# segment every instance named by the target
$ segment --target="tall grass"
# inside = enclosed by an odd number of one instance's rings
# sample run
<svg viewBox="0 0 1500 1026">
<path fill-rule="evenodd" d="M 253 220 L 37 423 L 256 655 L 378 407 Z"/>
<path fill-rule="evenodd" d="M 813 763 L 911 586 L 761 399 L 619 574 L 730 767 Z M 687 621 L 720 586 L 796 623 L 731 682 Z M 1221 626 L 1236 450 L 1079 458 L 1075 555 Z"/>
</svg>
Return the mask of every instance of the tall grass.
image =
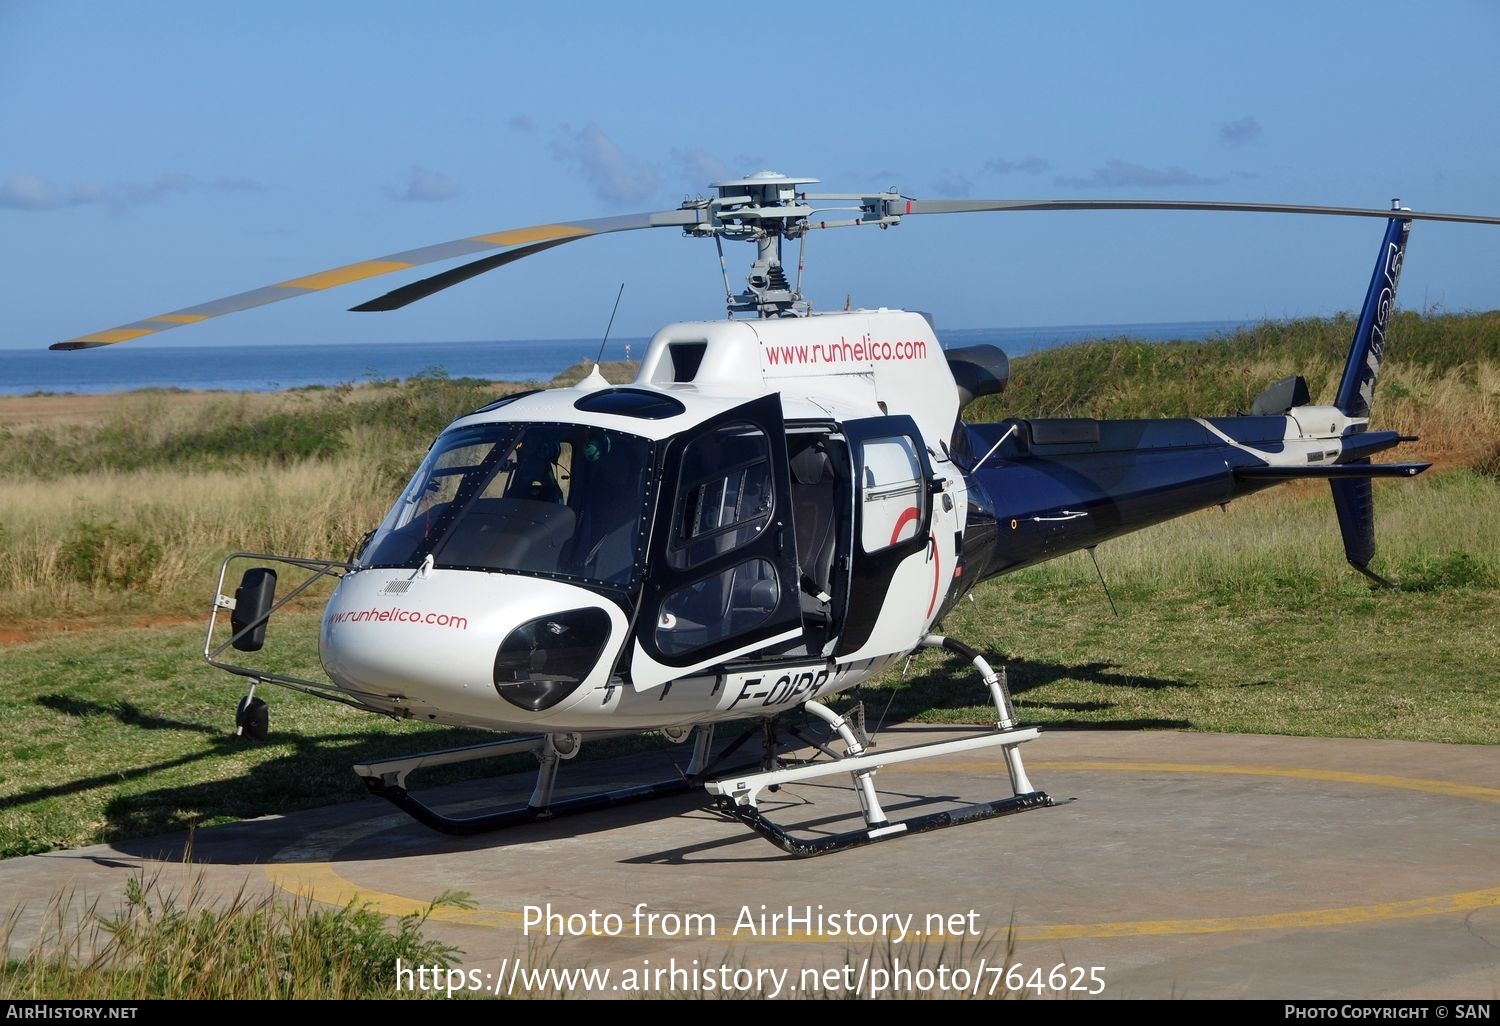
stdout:
<svg viewBox="0 0 1500 1026">
<path fill-rule="evenodd" d="M 11 956 L 0 970 L 0 991 L 9 999 L 127 1000 L 174 999 L 207 1000 L 348 999 L 432 995 L 395 989 L 395 963 L 445 967 L 455 964 L 458 948 L 423 937 L 422 928 L 433 909 L 442 904 L 467 904 L 462 895 L 441 895 L 423 912 L 402 917 L 392 925 L 383 914 L 353 903 L 341 908 L 318 907 L 310 899 L 274 894 L 255 896 L 243 889 L 224 901 L 210 897 L 201 876 L 192 878 L 181 891 L 167 886 L 159 873 L 131 878 L 121 908 L 111 913 L 66 891 L 54 898 L 43 916 L 43 927 L 20 957 Z M 17 908 L 0 927 L 0 948 L 9 949 L 25 911 Z"/>
<path fill-rule="evenodd" d="M 1227 415 L 1249 409 L 1258 393 L 1275 379 L 1297 373 L 1307 378 L 1314 403 L 1332 402 L 1355 325 L 1352 316 L 1268 323 L 1200 342 L 1141 342 L 1128 339 L 1100 340 L 1029 355 L 1013 361 L 1010 385 L 1003 395 L 980 400 L 966 415 L 975 422 L 1009 416 L 1132 418 L 1138 417 Z M 1413 452 L 1467 465 L 1493 458 L 1500 433 L 1500 312 L 1458 315 L 1397 313 L 1388 332 L 1387 355 L 1376 397 L 1372 425 L 1422 436 Z"/>
<path fill-rule="evenodd" d="M 441 895 L 420 912 L 390 918 L 356 902 L 334 908 L 282 893 L 255 895 L 243 888 L 225 898 L 212 895 L 201 874 L 191 876 L 180 890 L 166 885 L 159 870 L 131 877 L 119 908 L 111 913 L 67 890 L 55 895 L 33 931 L 25 908 L 15 908 L 0 925 L 0 949 L 16 952 L 0 966 L 0 993 L 8 1000 L 338 1000 L 490 996 L 492 988 L 476 989 L 484 970 L 461 970 L 458 947 L 423 936 L 429 916 L 441 906 L 473 907 L 467 896 L 456 891 Z M 833 966 L 783 969 L 803 999 L 1021 999 L 1040 996 L 1068 998 L 1092 992 L 1104 981 L 1075 974 L 1049 978 L 1017 968 L 1014 924 L 1005 931 L 974 940 L 922 937 L 904 946 L 888 937 L 865 947 L 847 947 Z M 560 944 L 533 945 L 511 957 L 525 966 L 524 984 L 500 996 L 522 999 L 591 998 L 603 993 L 563 988 L 583 986 L 582 974 L 558 964 Z M 645 998 L 766 1000 L 773 995 L 755 987 L 756 974 L 733 952 L 707 952 L 693 964 L 737 970 L 706 990 L 655 990 L 643 985 L 634 995 Z M 857 980 L 842 969 L 865 964 Z M 728 982 L 744 978 L 751 989 L 737 989 Z M 419 966 L 427 972 L 420 981 L 409 976 Z"/>
<path fill-rule="evenodd" d="M 382 382 L 367 386 L 296 390 L 269 397 L 255 394 L 224 395 L 211 404 L 180 402 L 180 394 L 162 390 L 124 394 L 101 421 L 0 432 L 0 476 L 52 478 L 103 471 L 238 469 L 247 463 L 277 465 L 343 455 L 354 451 L 361 438 L 378 443 L 383 455 L 420 456 L 436 433 L 457 417 L 522 386 L 471 379 L 450 379 L 436 371 L 403 382 Z"/>
<path fill-rule="evenodd" d="M 434 370 L 408 381 L 213 399 L 161 391 L 122 396 L 104 418 L 0 429 L 0 618 L 36 620 L 143 612 L 180 616 L 201 611 L 206 586 L 223 555 L 235 549 L 341 559 L 377 520 L 438 431 L 455 417 L 522 386 L 449 378 Z M 1294 372 L 1307 375 L 1316 402 L 1332 396 L 1354 326 L 1351 316 L 1264 324 L 1205 342 L 1145 343 L 1124 339 L 1086 343 L 1016 359 L 1008 391 L 980 401 L 967 415 L 974 421 L 1012 416 L 1139 417 L 1226 414 L 1247 408 L 1270 381 Z M 1470 469 L 1500 481 L 1500 313 L 1464 315 L 1399 313 L 1390 331 L 1389 355 L 1376 398 L 1374 426 L 1421 437 L 1401 455 Z M 1493 499 L 1480 482 L 1445 486 L 1438 498 L 1426 498 L 1423 479 L 1409 487 L 1380 485 L 1381 541 L 1387 556 L 1416 567 L 1423 544 L 1455 551 L 1452 539 L 1494 530 Z M 1117 558 L 1136 545 L 1157 545 L 1176 554 L 1156 568 L 1179 586 L 1241 578 L 1235 547 L 1257 552 L 1280 530 L 1269 512 L 1262 521 L 1244 520 L 1239 542 L 1218 533 L 1200 550 L 1191 539 L 1211 513 L 1111 547 Z M 1287 575 L 1309 565 L 1338 566 L 1336 531 L 1323 528 L 1275 558 Z M 1442 522 L 1444 540 L 1406 543 L 1387 525 L 1396 495 L 1419 495 L 1406 518 Z M 1495 558 L 1482 533 L 1465 552 L 1477 563 L 1474 580 L 1493 580 Z M 610 367 L 614 380 L 625 380 L 629 366 Z M 1469 488 L 1472 509 L 1455 495 Z M 581 377 L 581 365 L 557 381 Z"/>
<path fill-rule="evenodd" d="M 1140 596 L 1211 594 L 1224 598 L 1280 592 L 1317 596 L 1365 591 L 1368 583 L 1348 568 L 1327 486 L 1309 482 L 1259 494 L 1134 533 L 1098 546 L 1097 556 L 1110 586 L 1125 588 Z M 1447 587 L 1500 588 L 1500 481 L 1471 471 L 1430 472 L 1428 479 L 1376 483 L 1376 556 L 1372 567 L 1408 591 Z M 1085 553 L 1031 568 L 1018 578 L 1040 587 L 1094 578 L 1095 571 Z"/>
<path fill-rule="evenodd" d="M 189 473 L 158 469 L 77 474 L 48 479 L 24 478 L 4 483 L 6 514 L 0 530 L 0 615 L 16 618 L 145 611 L 179 613 L 206 609 L 207 590 L 220 561 L 229 551 L 244 550 L 343 559 L 363 533 L 377 524 L 390 498 L 390 485 L 381 478 L 378 458 L 368 453 L 278 466 L 262 464 L 239 471 L 217 470 Z"/>
</svg>

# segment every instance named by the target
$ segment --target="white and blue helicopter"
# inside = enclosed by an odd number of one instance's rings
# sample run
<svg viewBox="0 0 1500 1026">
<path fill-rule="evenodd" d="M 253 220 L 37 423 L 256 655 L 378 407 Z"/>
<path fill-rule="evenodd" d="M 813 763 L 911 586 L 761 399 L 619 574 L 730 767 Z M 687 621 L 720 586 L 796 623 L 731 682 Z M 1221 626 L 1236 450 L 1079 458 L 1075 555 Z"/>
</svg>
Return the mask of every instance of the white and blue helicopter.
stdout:
<svg viewBox="0 0 1500 1026">
<path fill-rule="evenodd" d="M 814 195 L 804 189 L 818 180 L 763 172 L 713 185 L 718 194 L 672 210 L 512 229 L 364 261 L 52 345 L 53 349 L 88 349 L 429 263 L 498 251 L 353 308 L 392 310 L 496 267 L 587 236 L 660 226 L 716 241 L 745 240 L 757 247 L 745 289 L 734 292 L 725 273 L 726 319 L 668 324 L 654 335 L 633 383 L 610 384 L 596 370 L 577 385 L 507 396 L 460 418 L 442 432 L 380 525 L 346 561 L 236 552 L 224 561 L 204 652 L 209 663 L 253 682 L 236 715 L 242 733 L 264 737 L 268 718 L 256 685 L 279 684 L 385 715 L 520 735 L 490 743 L 355 766 L 370 789 L 438 831 L 467 833 L 703 786 L 719 810 L 802 857 L 1054 803 L 1027 778 L 1019 748 L 1039 732 L 1019 723 L 1002 672 L 939 626 L 952 606 L 985 580 L 1294 479 L 1328 479 L 1349 563 L 1367 575 L 1374 550 L 1372 477 L 1418 475 L 1426 464 L 1372 462 L 1407 438 L 1370 428 L 1370 410 L 1409 230 L 1416 219 L 1500 224 L 1500 218 L 1375 209 L 1178 201 L 918 200 L 893 192 Z M 991 211 L 1125 209 L 1297 213 L 1383 218 L 1386 228 L 1336 396 L 1314 405 L 1300 376 L 1270 384 L 1246 415 L 1151 420 L 1021 419 L 971 425 L 963 415 L 972 400 L 1004 391 L 1008 357 L 991 345 L 944 350 L 925 315 L 887 308 L 815 312 L 782 262 L 783 245 L 824 227 L 893 226 L 912 215 Z M 970 660 L 995 709 L 994 723 L 957 739 L 887 750 L 873 747 L 861 715 L 836 713 L 828 703 L 927 646 Z M 892 820 L 873 783 L 879 767 L 984 748 L 1001 749 L 1010 792 L 994 800 Z M 557 769 L 590 737 L 655 731 L 692 746 L 687 764 L 672 781 L 555 800 Z M 443 814 L 407 789 L 414 770 L 529 751 L 540 764 L 528 804 L 460 818 Z M 321 622 L 320 653 L 327 681 L 269 672 L 226 662 L 226 650 L 260 651 L 270 616 L 316 581 L 337 578 Z M 764 795 L 792 782 L 850 773 L 864 823 L 844 833 L 798 836 L 768 819 Z M 795 710 L 821 720 L 839 741 L 815 742 L 825 758 L 792 763 L 781 759 L 782 728 Z M 728 766 L 729 754 L 757 735 L 765 752 L 747 768 Z M 754 725 L 726 748 L 714 745 L 715 726 L 738 721 Z M 307 574 L 278 599 L 274 565 Z M 229 596 L 232 564 L 253 562 Z M 831 207 L 856 215 L 837 222 L 817 219 Z M 227 611 L 230 636 L 214 636 Z"/>
</svg>

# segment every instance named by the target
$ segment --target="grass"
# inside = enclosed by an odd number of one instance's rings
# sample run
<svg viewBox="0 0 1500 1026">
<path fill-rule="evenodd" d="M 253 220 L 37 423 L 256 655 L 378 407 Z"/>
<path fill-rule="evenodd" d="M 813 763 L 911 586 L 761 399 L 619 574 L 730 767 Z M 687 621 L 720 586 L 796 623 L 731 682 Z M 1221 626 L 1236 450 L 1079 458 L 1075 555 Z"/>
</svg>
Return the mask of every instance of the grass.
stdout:
<svg viewBox="0 0 1500 1026">
<path fill-rule="evenodd" d="M 159 834 L 364 797 L 351 763 L 488 740 L 492 735 L 381 718 L 291 692 L 272 692 L 271 738 L 257 745 L 233 734 L 233 707 L 244 686 L 202 662 L 203 625 L 218 564 L 231 549 L 339 557 L 376 521 L 432 436 L 455 415 L 489 401 L 504 389 L 433 372 L 407 382 L 216 398 L 157 391 L 112 398 L 98 416 L 0 420 L 0 836 L 0 858 Z M 987 583 L 942 626 L 1005 666 L 1022 721 L 1046 727 L 1158 728 L 1500 744 L 1500 341 L 1500 315 L 1399 315 L 1377 405 L 1378 425 L 1424 437 L 1401 454 L 1440 464 L 1418 480 L 1377 482 L 1377 569 L 1400 587 L 1377 591 L 1345 565 L 1325 487 L 1291 485 L 1109 542 L 1096 551 L 1111 596 L 1106 598 L 1087 554 L 1080 553 Z M 326 908 L 283 896 L 207 899 L 196 883 L 176 892 L 145 876 L 132 881 L 117 910 L 67 894 L 54 899 L 41 938 L 0 968 L 0 992 L 8 998 L 391 998 L 395 961 L 448 966 L 461 952 L 422 936 L 423 916 L 391 921 L 362 907 Z M 1275 377 L 1302 371 L 1325 400 L 1353 325 L 1340 319 L 1271 325 L 1209 342 L 1145 346 L 1120 339 L 1017 360 L 1010 390 L 971 419 L 1011 415 L 1150 416 L 1233 412 Z M 968 666 L 929 650 L 864 690 L 870 722 L 977 722 L 992 713 Z M 283 672 L 317 675 L 318 596 L 278 616 L 264 659 Z M 496 770 L 483 765 L 423 778 L 427 784 Z M 0 922 L 0 943 L 16 934 L 20 910 Z M 584 755 L 616 753 L 624 740 L 589 744 Z"/>
<path fill-rule="evenodd" d="M 1500 678 L 1500 482 L 1456 470 L 1425 482 L 1380 484 L 1380 569 L 1403 583 L 1397 592 L 1378 591 L 1343 565 L 1323 490 L 1264 494 L 1105 544 L 1097 552 L 1120 615 L 1113 616 L 1087 556 L 1078 554 L 991 582 L 949 616 L 945 629 L 1006 664 L 1025 721 L 1046 726 L 1153 727 L 1500 744 L 1500 720 L 1493 711 Z M 0 649 L 0 719 L 0 857 L 152 834 L 361 798 L 365 792 L 349 767 L 357 761 L 482 741 L 490 735 L 386 719 L 295 693 L 270 691 L 272 731 L 267 743 L 254 744 L 233 735 L 233 707 L 245 685 L 203 664 L 201 621 L 66 631 Z M 872 717 L 973 722 L 987 717 L 983 694 L 961 663 L 926 652 L 905 679 L 892 673 L 866 696 Z M 317 674 L 315 609 L 279 616 L 264 656 L 282 655 L 274 668 L 299 675 Z M 591 743 L 585 753 L 616 750 Z"/>
<path fill-rule="evenodd" d="M 423 936 L 428 917 L 440 906 L 473 907 L 464 893 L 441 894 L 422 911 L 391 920 L 359 902 L 333 908 L 278 893 L 254 895 L 243 888 L 226 899 L 210 897 L 204 878 L 189 866 L 184 887 L 167 886 L 161 870 L 131 877 L 116 910 L 65 891 L 53 900 L 34 939 L 17 945 L 25 910 L 15 909 L 0 925 L 0 948 L 16 952 L 0 964 L 0 993 L 7 1001 L 44 1000 L 131 1002 L 149 1000 L 332 1000 L 488 997 L 500 980 L 500 997 L 548 1000 L 623 991 L 645 998 L 767 999 L 792 993 L 811 999 L 1010 999 L 1045 996 L 1070 997 L 1102 988 L 1102 980 L 1077 974 L 1027 974 L 1014 961 L 1014 932 L 975 941 L 923 938 L 903 948 L 888 937 L 865 948 L 846 948 L 842 963 L 818 968 L 753 970 L 733 953 L 706 953 L 692 963 L 703 968 L 703 990 L 657 990 L 654 984 L 677 982 L 643 965 L 602 970 L 556 964 L 562 942 L 534 944 L 502 961 L 496 973 L 460 966 L 458 947 Z M 865 963 L 869 979 L 845 968 Z M 519 963 L 520 973 L 503 972 L 511 960 Z"/>
<path fill-rule="evenodd" d="M 1500 688 L 1500 481 L 1470 472 L 1452 471 L 1411 482 L 1377 485 L 1377 569 L 1399 585 L 1395 590 L 1378 589 L 1346 567 L 1326 490 L 1315 486 L 1263 493 L 1222 510 L 1208 510 L 1099 546 L 1099 570 L 1083 552 L 989 583 L 975 604 L 963 603 L 951 613 L 945 629 L 1009 665 L 1009 678 L 1022 718 L 1031 723 L 1099 727 L 1157 727 L 1229 732 L 1384 738 L 1478 744 L 1500 744 L 1500 721 L 1492 707 Z M 912 684 L 872 703 L 892 702 L 892 715 L 927 721 L 972 722 L 986 712 L 962 667 L 930 651 L 912 663 Z"/>
<path fill-rule="evenodd" d="M 105 911 L 98 903 L 60 894 L 46 912 L 44 928 L 21 955 L 0 965 L 0 991 L 8 1000 L 45 999 L 131 1001 L 161 999 L 208 1000 L 325 1000 L 437 996 L 431 992 L 397 990 L 393 984 L 396 962 L 446 968 L 456 964 L 457 948 L 425 937 L 421 931 L 430 912 L 440 905 L 467 903 L 458 893 L 439 896 L 425 911 L 388 922 L 387 917 L 357 903 L 340 908 L 317 907 L 310 899 L 238 892 L 224 902 L 207 896 L 201 875 L 179 890 L 167 886 L 159 874 L 132 877 L 118 911 Z M 17 909 L 0 928 L 0 950 L 8 946 L 22 913 Z"/>
<path fill-rule="evenodd" d="M 159 389 L 117 396 L 98 418 L 0 427 L 0 621 L 18 630 L 60 619 L 82 620 L 130 615 L 187 616 L 203 608 L 204 588 L 226 553 L 237 550 L 342 558 L 379 519 L 436 434 L 454 418 L 529 385 L 449 378 L 436 371 L 405 381 L 266 395 L 227 395 L 213 406 Z M 574 382 L 585 373 L 582 364 L 565 370 L 552 384 Z M 614 380 L 626 380 L 633 364 L 604 364 Z"/>
<path fill-rule="evenodd" d="M 389 720 L 294 693 L 271 692 L 272 737 L 259 746 L 233 735 L 233 708 L 245 686 L 202 662 L 203 627 L 219 562 L 232 549 L 341 557 L 377 520 L 434 432 L 453 415 L 490 401 L 501 389 L 432 372 L 409 382 L 211 399 L 157 391 L 94 405 L 94 415 L 32 421 L 0 415 L 0 718 L 0 857 L 154 834 L 363 797 L 353 762 L 475 742 L 490 735 Z M 1107 543 L 1096 551 L 1119 615 L 1114 615 L 1085 553 L 986 583 L 943 627 L 1006 665 L 1024 720 L 1044 726 L 1146 727 L 1499 744 L 1500 623 L 1500 315 L 1400 315 L 1377 402 L 1378 426 L 1418 431 L 1439 467 L 1412 481 L 1377 482 L 1377 569 L 1402 587 L 1378 592 L 1344 563 L 1326 487 L 1289 485 Z M 1301 367 L 1325 390 L 1352 326 L 1337 320 L 1270 325 L 1203 344 L 1096 343 L 1019 359 L 1001 413 L 1135 415 L 1233 411 L 1271 379 Z M 930 651 L 865 691 L 872 721 L 986 719 L 984 696 L 963 666 Z M 317 598 L 276 619 L 271 646 L 286 673 L 316 675 Z M 256 438 L 250 459 L 233 438 Z M 591 742 L 584 755 L 618 749 Z"/>
<path fill-rule="evenodd" d="M 166 832 L 356 799 L 366 792 L 349 767 L 363 760 L 491 739 L 474 731 L 432 729 L 375 716 L 289 691 L 272 694 L 271 737 L 260 745 L 234 735 L 233 709 L 245 685 L 207 666 L 202 658 L 203 629 L 196 623 L 143 628 L 104 628 L 63 633 L 39 642 L 9 646 L 2 655 L 6 685 L 0 693 L 0 716 L 12 717 L 0 748 L 0 855 L 8 856 Z M 275 626 L 295 641 L 280 666 L 305 673 L 316 672 L 316 616 L 303 613 Z"/>
<path fill-rule="evenodd" d="M 236 550 L 345 556 L 362 534 L 381 519 L 393 486 L 380 495 L 375 483 L 382 480 L 375 459 L 346 455 L 276 468 L 212 469 L 187 474 L 162 468 L 133 471 L 103 470 L 87 475 L 19 479 L 6 491 L 6 505 L 12 507 L 0 532 L 0 549 L 7 555 L 0 568 L 0 607 L 9 622 L 107 614 L 154 614 L 181 617 L 204 609 L 214 573 L 225 554 Z"/>
</svg>

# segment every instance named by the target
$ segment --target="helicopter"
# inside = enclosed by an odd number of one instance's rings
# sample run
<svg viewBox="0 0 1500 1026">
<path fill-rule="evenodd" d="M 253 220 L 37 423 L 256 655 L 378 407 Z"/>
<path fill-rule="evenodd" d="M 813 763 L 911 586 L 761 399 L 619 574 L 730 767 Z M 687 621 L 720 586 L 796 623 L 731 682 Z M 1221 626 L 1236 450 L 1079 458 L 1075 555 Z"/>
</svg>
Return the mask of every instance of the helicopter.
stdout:
<svg viewBox="0 0 1500 1026">
<path fill-rule="evenodd" d="M 65 351 L 113 344 L 224 314 L 431 263 L 497 251 L 351 308 L 359 312 L 397 309 L 490 270 L 588 236 L 663 226 L 717 244 L 727 316 L 665 325 L 651 339 L 634 382 L 608 383 L 597 368 L 576 385 L 511 394 L 458 418 L 440 434 L 386 516 L 345 560 L 238 552 L 223 560 L 203 650 L 208 664 L 251 681 L 235 715 L 240 733 L 264 739 L 269 719 L 258 685 L 280 685 L 388 716 L 514 735 L 487 743 L 356 765 L 368 789 L 438 831 L 462 835 L 702 787 L 718 810 L 795 856 L 810 856 L 1058 804 L 1029 780 L 1020 749 L 1040 732 L 1019 722 L 1005 676 L 982 653 L 940 630 L 945 615 L 984 581 L 1288 481 L 1328 480 L 1349 564 L 1376 582 L 1372 478 L 1420 475 L 1427 463 L 1373 461 L 1411 438 L 1370 428 L 1371 409 L 1409 233 L 1417 219 L 1500 225 L 1500 218 L 1387 209 L 1161 200 L 922 200 L 887 192 L 810 194 L 818 180 L 765 171 L 711 185 L 717 192 L 669 210 L 510 229 L 367 260 L 52 345 Z M 1317 405 L 1300 375 L 1271 383 L 1242 414 L 1145 420 L 1022 418 L 970 424 L 964 412 L 977 398 L 1004 393 L 1010 360 L 993 344 L 945 349 L 924 313 L 886 308 L 816 311 L 802 292 L 803 250 L 790 277 L 783 248 L 825 228 L 896 226 L 909 216 L 1030 210 L 1232 211 L 1381 218 L 1386 225 L 1335 398 Z M 829 704 L 926 647 L 969 661 L 994 710 L 994 721 L 956 738 L 890 749 L 874 746 L 859 703 L 845 715 Z M 1010 790 L 996 799 L 894 819 L 883 807 L 874 780 L 882 766 L 998 748 Z M 656 731 L 691 750 L 674 780 L 558 798 L 558 770 L 589 738 Z M 466 816 L 447 815 L 412 792 L 407 778 L 416 770 L 528 752 L 538 760 L 536 781 L 527 804 Z M 325 681 L 242 666 L 227 651 L 260 652 L 271 617 L 317 581 L 334 580 L 318 636 Z M 772 822 L 765 798 L 787 784 L 848 773 L 859 805 L 857 829 L 807 836 Z M 736 292 L 724 267 L 724 241 L 755 245 L 745 287 Z M 794 762 L 781 754 L 786 735 L 811 745 L 824 757 Z M 763 755 L 741 766 L 727 760 L 758 735 Z M 797 711 L 828 730 L 826 744 L 790 722 Z M 715 748 L 718 727 L 749 722 L 734 742 Z M 277 565 L 306 575 L 279 597 Z M 231 567 L 251 561 L 230 594 Z"/>
</svg>

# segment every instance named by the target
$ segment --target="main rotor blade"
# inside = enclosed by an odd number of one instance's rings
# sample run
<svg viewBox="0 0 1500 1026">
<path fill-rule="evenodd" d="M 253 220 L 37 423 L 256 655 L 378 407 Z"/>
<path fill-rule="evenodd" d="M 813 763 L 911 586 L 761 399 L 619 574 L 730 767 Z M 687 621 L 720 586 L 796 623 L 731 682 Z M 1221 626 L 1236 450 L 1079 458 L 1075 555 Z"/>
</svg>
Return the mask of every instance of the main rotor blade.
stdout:
<svg viewBox="0 0 1500 1026">
<path fill-rule="evenodd" d="M 692 225 L 703 221 L 708 213 L 699 207 L 547 224 L 505 230 L 406 251 L 327 270 L 75 338 L 50 345 L 51 350 L 79 350 L 119 343 L 173 328 L 425 264 L 522 244 L 532 244 L 506 255 L 513 260 L 551 247 L 537 243 L 557 244 L 588 236 L 645 228 Z"/>
<path fill-rule="evenodd" d="M 562 238 L 534 244 L 480 259 L 412 283 L 356 306 L 349 308 L 351 312 L 378 312 L 398 309 L 490 270 L 574 240 L 574 238 Z"/>
<path fill-rule="evenodd" d="M 1109 210 L 1231 211 L 1392 218 L 1500 225 L 1500 217 L 1388 209 L 1211 201 L 1143 200 L 1015 200 L 957 199 L 953 200 L 903 200 L 888 204 L 886 213 L 892 215 L 979 212 Z"/>
</svg>

